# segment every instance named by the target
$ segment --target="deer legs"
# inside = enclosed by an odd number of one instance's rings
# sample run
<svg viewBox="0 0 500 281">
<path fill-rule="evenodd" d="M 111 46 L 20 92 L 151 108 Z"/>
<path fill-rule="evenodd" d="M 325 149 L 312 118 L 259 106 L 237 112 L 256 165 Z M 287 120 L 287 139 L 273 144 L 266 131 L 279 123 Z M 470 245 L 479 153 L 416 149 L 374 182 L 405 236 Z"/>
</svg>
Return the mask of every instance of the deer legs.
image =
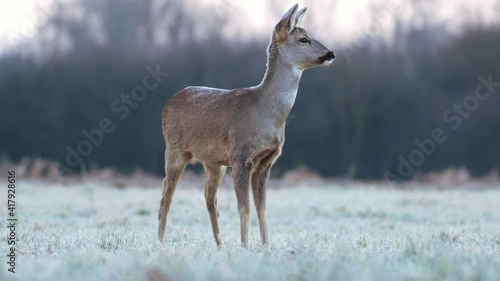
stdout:
<svg viewBox="0 0 500 281">
<path fill-rule="evenodd" d="M 217 191 L 226 170 L 226 166 L 211 166 L 205 165 L 206 180 L 205 189 L 205 195 L 206 203 L 210 218 L 211 221 L 214 238 L 219 249 L 221 248 L 222 244 L 219 226 L 218 220 L 219 214 L 217 207 Z"/>
<path fill-rule="evenodd" d="M 256 208 L 259 224 L 262 245 L 268 244 L 268 230 L 267 225 L 266 202 L 266 185 L 270 170 L 271 166 L 267 166 L 262 170 L 256 170 L 252 175 L 252 189 L 255 207 Z"/>
<path fill-rule="evenodd" d="M 238 211 L 240 216 L 241 230 L 241 243 L 244 248 L 248 245 L 248 237 L 250 213 L 249 200 L 249 193 L 250 181 L 251 183 L 253 196 L 258 218 L 262 245 L 265 245 L 269 243 L 268 234 L 266 206 L 266 185 L 272 165 L 281 152 L 281 148 L 276 150 L 268 151 L 259 155 L 253 161 L 258 165 L 254 167 L 248 163 L 236 165 L 233 166 L 233 174 L 234 184 L 238 205 Z"/>
<path fill-rule="evenodd" d="M 241 244 L 244 248 L 248 246 L 250 213 L 249 190 L 251 186 L 259 223 L 261 240 L 263 245 L 269 244 L 268 234 L 266 208 L 266 185 L 272 165 L 280 153 L 280 149 L 262 152 L 254 160 L 255 166 L 251 163 L 242 161 L 233 163 L 232 173 L 237 201 L 238 211 L 240 218 Z M 186 166 L 190 159 L 179 154 L 166 152 L 166 176 L 163 182 L 163 192 L 158 215 L 159 226 L 158 227 L 158 240 L 163 241 L 165 235 L 165 231 L 168 219 L 168 215 L 177 184 Z M 205 193 L 206 204 L 212 226 L 213 235 L 218 248 L 220 249 L 222 244 L 218 219 L 219 214 L 217 207 L 217 191 L 226 170 L 226 166 L 218 166 L 204 165 L 206 174 Z"/>
<path fill-rule="evenodd" d="M 166 162 L 166 176 L 163 182 L 163 193 L 160 205 L 158 216 L 159 225 L 158 230 L 158 238 L 160 242 L 163 242 L 166 227 L 167 223 L 167 219 L 170 207 L 176 188 L 178 182 L 189 160 L 190 159 L 186 159 L 180 155 L 175 154 L 166 152 L 165 154 Z"/>
<path fill-rule="evenodd" d="M 246 248 L 248 244 L 249 218 L 250 220 L 249 194 L 250 180 L 250 173 L 252 168 L 250 164 L 244 163 L 246 164 L 238 164 L 233 166 L 233 170 L 232 172 L 237 200 L 238 211 L 240 216 L 241 240 L 241 245 Z"/>
<path fill-rule="evenodd" d="M 269 243 L 267 222 L 266 203 L 266 187 L 272 165 L 281 152 L 281 149 L 276 149 L 261 159 L 258 167 L 253 172 L 251 181 L 254 200 L 255 205 L 258 217 L 261 239 L 262 244 L 265 245 Z"/>
</svg>

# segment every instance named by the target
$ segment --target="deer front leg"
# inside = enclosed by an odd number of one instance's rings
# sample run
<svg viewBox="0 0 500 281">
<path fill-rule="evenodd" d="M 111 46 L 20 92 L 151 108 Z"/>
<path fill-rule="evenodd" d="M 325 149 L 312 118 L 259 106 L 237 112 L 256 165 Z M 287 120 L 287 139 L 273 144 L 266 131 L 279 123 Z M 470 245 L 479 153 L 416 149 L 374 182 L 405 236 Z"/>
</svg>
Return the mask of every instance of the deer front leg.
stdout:
<svg viewBox="0 0 500 281">
<path fill-rule="evenodd" d="M 250 180 L 251 164 L 242 163 L 240 164 L 233 165 L 233 169 L 232 173 L 233 177 L 235 190 L 238 204 L 238 211 L 240 216 L 241 232 L 241 243 L 243 247 L 247 247 L 248 245 L 249 220 L 250 220 L 249 193 Z"/>
<path fill-rule="evenodd" d="M 262 169 L 256 170 L 252 175 L 252 188 L 254 201 L 258 217 L 261 239 L 262 245 L 267 245 L 269 240 L 268 235 L 267 221 L 266 206 L 266 184 L 270 173 L 271 165 Z"/>
<path fill-rule="evenodd" d="M 252 175 L 252 188 L 254 200 L 255 205 L 258 216 L 261 239 L 262 244 L 265 245 L 269 243 L 268 229 L 267 224 L 266 201 L 266 187 L 272 165 L 281 153 L 281 148 L 278 148 L 270 153 L 262 159 Z"/>
</svg>

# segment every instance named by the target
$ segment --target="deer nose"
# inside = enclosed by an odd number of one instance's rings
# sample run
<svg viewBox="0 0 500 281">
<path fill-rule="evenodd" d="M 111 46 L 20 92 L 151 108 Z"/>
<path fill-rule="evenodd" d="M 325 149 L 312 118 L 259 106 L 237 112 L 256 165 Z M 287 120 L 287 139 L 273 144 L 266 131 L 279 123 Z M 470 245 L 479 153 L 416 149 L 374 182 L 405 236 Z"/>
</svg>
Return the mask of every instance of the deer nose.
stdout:
<svg viewBox="0 0 500 281">
<path fill-rule="evenodd" d="M 330 64 L 335 58 L 335 54 L 331 51 L 328 52 L 328 53 L 320 58 L 320 61 L 322 64 L 326 62 L 327 60 Z"/>
</svg>

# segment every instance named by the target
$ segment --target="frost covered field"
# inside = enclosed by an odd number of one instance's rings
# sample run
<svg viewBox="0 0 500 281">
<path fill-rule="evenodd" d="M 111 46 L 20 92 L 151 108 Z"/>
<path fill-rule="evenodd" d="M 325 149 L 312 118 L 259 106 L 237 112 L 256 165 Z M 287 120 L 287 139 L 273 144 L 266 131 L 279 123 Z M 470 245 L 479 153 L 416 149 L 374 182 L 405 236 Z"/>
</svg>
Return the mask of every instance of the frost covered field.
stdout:
<svg viewBox="0 0 500 281">
<path fill-rule="evenodd" d="M 160 183 L 154 188 L 127 187 L 119 188 L 95 182 L 64 185 L 21 180 L 17 186 L 18 240 L 16 274 L 6 272 L 6 234 L 1 235 L 2 265 L 0 280 L 148 280 L 154 281 L 201 280 L 483 280 L 500 280 L 500 189 L 475 185 L 452 190 L 413 185 L 408 189 L 390 189 L 379 185 L 355 183 L 302 184 L 291 187 L 284 183 L 274 182 L 268 193 L 268 210 L 271 245 L 267 248 L 261 247 L 255 213 L 253 209 L 250 233 L 250 249 L 242 249 L 239 245 L 239 220 L 236 208 L 236 199 L 228 181 L 219 193 L 220 220 L 224 246 L 221 252 L 216 251 L 200 184 L 182 180 L 178 188 L 171 211 L 165 245 L 156 243 L 156 214 L 161 194 Z M 2 211 L 1 230 L 6 233 L 6 200 L 2 199 L 0 205 Z"/>
</svg>

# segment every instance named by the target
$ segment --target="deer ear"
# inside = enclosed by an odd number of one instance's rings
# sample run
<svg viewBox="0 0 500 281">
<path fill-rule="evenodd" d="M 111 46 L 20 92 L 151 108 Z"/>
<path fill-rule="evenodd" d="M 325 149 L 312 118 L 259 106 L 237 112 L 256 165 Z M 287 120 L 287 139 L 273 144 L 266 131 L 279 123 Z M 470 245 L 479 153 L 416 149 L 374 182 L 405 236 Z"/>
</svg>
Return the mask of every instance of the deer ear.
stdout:
<svg viewBox="0 0 500 281">
<path fill-rule="evenodd" d="M 295 26 L 299 26 L 301 24 L 303 17 L 305 14 L 307 10 L 307 7 L 302 8 L 301 10 L 296 13 L 295 20 Z"/>
<path fill-rule="evenodd" d="M 275 28 L 274 37 L 279 41 L 283 41 L 287 39 L 290 32 L 294 29 L 296 21 L 296 15 L 298 8 L 298 4 L 295 4 L 294 6 L 283 15 L 281 19 L 278 23 Z"/>
</svg>

